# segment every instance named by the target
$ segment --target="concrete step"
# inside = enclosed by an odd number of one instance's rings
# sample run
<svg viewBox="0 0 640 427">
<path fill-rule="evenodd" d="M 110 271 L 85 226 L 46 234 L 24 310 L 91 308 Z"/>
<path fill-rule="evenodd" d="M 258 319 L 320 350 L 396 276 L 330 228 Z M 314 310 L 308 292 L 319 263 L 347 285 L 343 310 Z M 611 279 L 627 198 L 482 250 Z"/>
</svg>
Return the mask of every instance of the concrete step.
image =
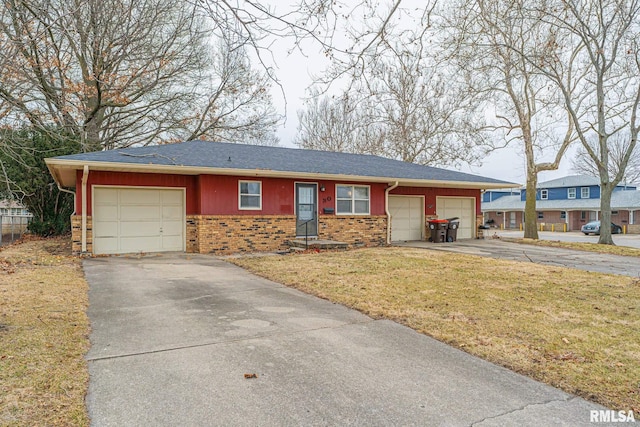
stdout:
<svg viewBox="0 0 640 427">
<path fill-rule="evenodd" d="M 333 249 L 347 249 L 348 245 L 347 243 L 329 240 L 309 239 L 306 243 L 304 239 L 295 239 L 288 242 L 292 248 L 311 249 L 318 249 L 322 250 Z"/>
</svg>

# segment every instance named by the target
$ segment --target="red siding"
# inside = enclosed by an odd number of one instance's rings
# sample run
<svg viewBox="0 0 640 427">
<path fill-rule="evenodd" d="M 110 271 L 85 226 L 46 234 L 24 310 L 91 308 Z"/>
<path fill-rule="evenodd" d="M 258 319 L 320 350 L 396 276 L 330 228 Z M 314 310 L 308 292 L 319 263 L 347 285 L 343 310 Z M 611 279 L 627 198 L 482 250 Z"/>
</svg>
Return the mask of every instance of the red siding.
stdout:
<svg viewBox="0 0 640 427">
<path fill-rule="evenodd" d="M 293 215 L 295 211 L 295 182 L 309 182 L 318 184 L 318 196 L 319 214 L 323 214 L 323 208 L 335 208 L 335 184 L 349 184 L 349 182 L 294 180 L 296 179 L 246 177 L 211 175 L 200 175 L 198 181 L 198 186 L 201 190 L 199 199 L 200 213 L 204 215 L 240 214 L 254 215 L 258 214 L 271 215 Z M 240 180 L 258 181 L 262 182 L 262 210 L 240 210 L 238 201 L 239 191 L 239 184 Z M 371 184 L 371 205 L 370 210 L 371 215 L 384 215 L 384 184 Z"/>
<path fill-rule="evenodd" d="M 175 187 L 186 188 L 186 215 L 197 214 L 196 193 L 196 176 L 164 174 L 149 174 L 118 172 L 94 171 L 89 171 L 87 186 L 87 207 L 88 215 L 91 215 L 92 205 L 91 185 L 135 186 L 168 187 Z M 81 215 L 82 211 L 81 189 L 82 187 L 82 171 L 77 171 L 76 192 L 76 213 Z"/>
<path fill-rule="evenodd" d="M 481 190 L 473 189 L 434 188 L 426 187 L 398 187 L 390 192 L 390 194 L 399 195 L 418 195 L 425 196 L 425 215 L 436 215 L 436 196 L 447 196 L 451 197 L 455 196 L 460 197 L 475 197 L 476 203 L 476 215 L 482 215 L 481 206 Z"/>
<path fill-rule="evenodd" d="M 318 183 L 319 214 L 323 215 L 323 208 L 335 208 L 335 184 L 351 184 L 345 181 L 314 181 L 276 178 L 265 178 L 211 175 L 193 176 L 165 174 L 90 171 L 87 186 L 88 215 L 91 215 L 91 185 L 174 187 L 186 188 L 186 215 L 227 215 L 234 214 L 293 215 L 295 211 L 294 204 L 295 182 L 311 182 Z M 239 180 L 261 181 L 263 186 L 262 210 L 239 210 L 238 202 Z M 384 201 L 385 184 L 370 184 L 370 215 L 381 215 L 385 214 Z M 77 171 L 76 212 L 80 215 L 82 210 L 81 191 L 82 171 Z M 361 183 L 352 183 L 356 185 L 366 185 Z M 323 186 L 325 191 L 320 191 Z"/>
</svg>

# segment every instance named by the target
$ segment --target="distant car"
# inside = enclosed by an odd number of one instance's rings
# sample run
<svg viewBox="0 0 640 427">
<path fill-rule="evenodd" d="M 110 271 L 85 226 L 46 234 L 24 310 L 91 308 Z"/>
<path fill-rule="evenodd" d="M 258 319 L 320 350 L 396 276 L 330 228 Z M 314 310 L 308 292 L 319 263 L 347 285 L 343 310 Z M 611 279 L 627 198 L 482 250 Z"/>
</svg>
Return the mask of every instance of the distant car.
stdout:
<svg viewBox="0 0 640 427">
<path fill-rule="evenodd" d="M 586 235 L 592 233 L 596 235 L 600 234 L 601 221 L 593 221 L 588 223 L 581 227 L 581 231 Z M 622 227 L 611 222 L 611 234 L 618 234 L 622 233 Z"/>
</svg>

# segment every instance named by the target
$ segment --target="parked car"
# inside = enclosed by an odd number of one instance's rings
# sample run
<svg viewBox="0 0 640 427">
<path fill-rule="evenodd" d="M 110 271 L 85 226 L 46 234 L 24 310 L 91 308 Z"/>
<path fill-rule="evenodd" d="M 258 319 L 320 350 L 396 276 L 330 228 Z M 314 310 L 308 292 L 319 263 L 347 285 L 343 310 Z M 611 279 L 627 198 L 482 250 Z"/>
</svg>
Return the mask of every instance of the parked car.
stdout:
<svg viewBox="0 0 640 427">
<path fill-rule="evenodd" d="M 600 234 L 601 221 L 593 221 L 586 224 L 581 227 L 581 231 L 586 235 L 592 233 L 596 235 Z M 611 234 L 618 234 L 622 233 L 622 227 L 611 222 Z"/>
</svg>

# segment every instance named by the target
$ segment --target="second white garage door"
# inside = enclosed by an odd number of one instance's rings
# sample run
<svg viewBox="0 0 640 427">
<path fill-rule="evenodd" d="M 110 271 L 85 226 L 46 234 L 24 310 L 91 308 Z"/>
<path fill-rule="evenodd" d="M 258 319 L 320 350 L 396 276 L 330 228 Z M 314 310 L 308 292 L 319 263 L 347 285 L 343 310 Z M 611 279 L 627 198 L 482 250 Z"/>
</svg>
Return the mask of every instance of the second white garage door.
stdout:
<svg viewBox="0 0 640 427">
<path fill-rule="evenodd" d="M 469 239 L 475 237 L 475 198 L 453 197 L 437 197 L 436 204 L 436 211 L 439 218 L 446 219 L 454 217 L 458 217 L 460 220 L 460 225 L 457 234 L 457 239 Z"/>
<path fill-rule="evenodd" d="M 424 199 L 421 197 L 395 196 L 389 196 L 389 211 L 391 215 L 391 241 L 404 241 L 423 240 L 423 235 L 424 223 L 423 221 Z"/>
<path fill-rule="evenodd" d="M 183 251 L 185 246 L 184 229 L 185 224 L 184 193 L 183 189 L 154 189 L 95 187 L 93 191 L 93 254 L 110 254 L 144 252 Z"/>
</svg>

